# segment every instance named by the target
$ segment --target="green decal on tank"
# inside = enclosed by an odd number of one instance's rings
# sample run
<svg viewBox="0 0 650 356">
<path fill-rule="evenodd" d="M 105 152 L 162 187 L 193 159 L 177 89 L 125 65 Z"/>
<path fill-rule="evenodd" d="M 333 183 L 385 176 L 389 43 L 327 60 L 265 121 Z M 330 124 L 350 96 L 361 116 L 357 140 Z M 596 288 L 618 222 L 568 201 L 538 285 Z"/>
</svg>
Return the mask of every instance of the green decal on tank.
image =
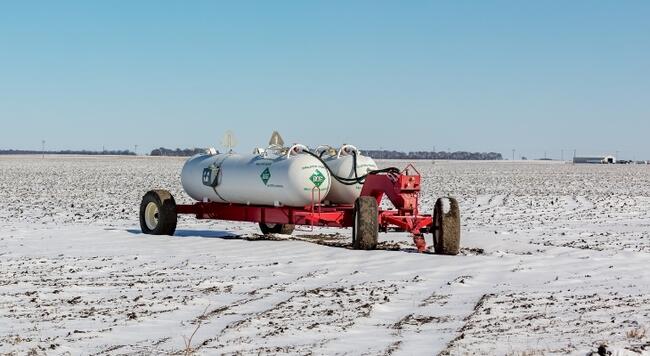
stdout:
<svg viewBox="0 0 650 356">
<path fill-rule="evenodd" d="M 325 176 L 317 169 L 312 175 L 309 179 L 316 187 L 320 187 L 325 181 Z"/>
<path fill-rule="evenodd" d="M 269 168 L 267 168 L 261 173 L 260 178 L 266 186 L 271 177 L 271 174 Z"/>
</svg>

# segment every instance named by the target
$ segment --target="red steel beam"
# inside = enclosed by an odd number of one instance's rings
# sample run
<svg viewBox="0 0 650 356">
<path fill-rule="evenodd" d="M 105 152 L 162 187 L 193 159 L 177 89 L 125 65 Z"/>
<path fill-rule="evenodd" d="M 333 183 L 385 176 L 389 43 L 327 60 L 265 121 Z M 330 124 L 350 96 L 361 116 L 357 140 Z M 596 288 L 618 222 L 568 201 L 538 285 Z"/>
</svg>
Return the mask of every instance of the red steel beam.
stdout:
<svg viewBox="0 0 650 356">
<path fill-rule="evenodd" d="M 191 205 L 176 205 L 177 214 L 191 214 L 195 215 L 197 219 L 209 219 L 284 224 L 307 225 L 337 227 L 352 227 L 354 214 L 352 206 L 322 207 L 318 206 L 313 210 L 309 208 L 283 207 L 277 207 L 254 205 L 232 204 L 216 203 L 212 202 L 206 203 L 199 202 Z"/>
</svg>

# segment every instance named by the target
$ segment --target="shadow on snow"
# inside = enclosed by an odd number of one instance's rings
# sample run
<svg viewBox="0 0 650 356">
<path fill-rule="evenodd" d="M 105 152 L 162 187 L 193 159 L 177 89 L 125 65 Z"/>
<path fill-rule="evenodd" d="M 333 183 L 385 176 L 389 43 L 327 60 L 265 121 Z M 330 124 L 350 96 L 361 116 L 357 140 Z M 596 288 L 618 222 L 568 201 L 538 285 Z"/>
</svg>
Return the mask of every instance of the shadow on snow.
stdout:
<svg viewBox="0 0 650 356">
<path fill-rule="evenodd" d="M 347 237 L 339 234 L 305 235 L 298 235 L 294 236 L 288 235 L 263 235 L 259 234 L 247 235 L 237 235 L 227 231 L 219 230 L 194 230 L 180 229 L 175 232 L 174 237 L 184 238 L 187 237 L 210 238 L 233 240 L 260 241 L 300 241 L 330 247 L 334 247 L 348 249 L 353 249 L 352 244 Z M 376 250 L 391 251 L 396 251 L 410 253 L 419 253 L 415 248 L 409 247 L 392 242 L 379 242 Z M 135 235 L 143 235 L 142 231 L 138 229 L 127 229 L 126 231 Z"/>
<path fill-rule="evenodd" d="M 181 229 L 175 231 L 174 237 L 191 237 L 210 238 L 233 239 L 244 239 L 240 236 L 227 231 L 217 230 L 187 230 Z M 126 232 L 137 235 L 143 235 L 142 231 L 138 229 L 127 229 Z"/>
</svg>

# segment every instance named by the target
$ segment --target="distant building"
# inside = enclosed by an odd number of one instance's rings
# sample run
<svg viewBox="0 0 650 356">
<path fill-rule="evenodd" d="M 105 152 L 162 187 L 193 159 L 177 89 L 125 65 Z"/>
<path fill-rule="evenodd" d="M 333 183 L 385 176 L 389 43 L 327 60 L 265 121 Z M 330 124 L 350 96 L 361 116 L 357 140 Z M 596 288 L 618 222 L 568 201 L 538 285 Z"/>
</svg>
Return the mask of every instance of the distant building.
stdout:
<svg viewBox="0 0 650 356">
<path fill-rule="evenodd" d="M 607 155 L 609 156 L 604 156 L 582 157 L 574 157 L 573 162 L 573 163 L 578 164 L 615 164 L 617 159 L 613 156 Z"/>
</svg>

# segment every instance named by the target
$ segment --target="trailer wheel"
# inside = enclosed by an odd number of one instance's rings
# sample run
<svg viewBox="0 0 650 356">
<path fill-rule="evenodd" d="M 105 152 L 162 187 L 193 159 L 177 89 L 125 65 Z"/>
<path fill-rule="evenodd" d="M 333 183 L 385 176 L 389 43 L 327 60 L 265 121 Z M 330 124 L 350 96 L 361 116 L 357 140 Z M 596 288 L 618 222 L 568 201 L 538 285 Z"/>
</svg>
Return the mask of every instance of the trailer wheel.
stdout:
<svg viewBox="0 0 650 356">
<path fill-rule="evenodd" d="M 177 223 L 176 203 L 171 193 L 165 190 L 153 190 L 148 192 L 143 196 L 140 208 L 140 225 L 143 233 L 153 235 L 173 235 L 175 231 Z"/>
<path fill-rule="evenodd" d="M 264 235 L 274 234 L 278 234 L 291 235 L 295 229 L 295 225 L 291 224 L 273 224 L 259 223 L 260 229 Z"/>
<path fill-rule="evenodd" d="M 434 212 L 434 228 L 433 235 L 435 254 L 456 255 L 460 252 L 460 215 L 458 203 L 456 199 L 450 197 L 448 198 L 441 198 L 436 201 Z"/>
<path fill-rule="evenodd" d="M 378 222 L 378 207 L 376 199 L 374 197 L 366 196 L 362 196 L 355 201 L 354 212 L 354 221 L 352 235 L 354 249 L 372 250 L 377 248 L 378 234 L 379 229 Z"/>
</svg>

